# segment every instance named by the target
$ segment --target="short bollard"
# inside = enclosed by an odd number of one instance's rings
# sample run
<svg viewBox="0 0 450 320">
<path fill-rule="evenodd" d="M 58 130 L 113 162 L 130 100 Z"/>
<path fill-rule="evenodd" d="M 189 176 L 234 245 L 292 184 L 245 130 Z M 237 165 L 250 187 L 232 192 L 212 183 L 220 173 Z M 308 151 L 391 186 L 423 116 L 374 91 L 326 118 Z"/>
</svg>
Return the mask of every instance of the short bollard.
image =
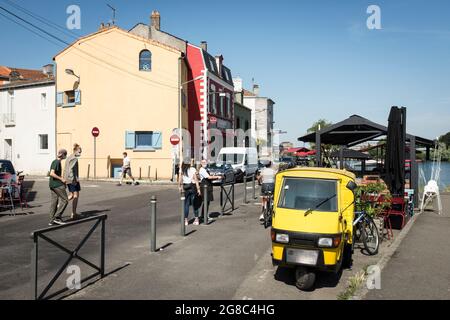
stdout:
<svg viewBox="0 0 450 320">
<path fill-rule="evenodd" d="M 185 229 L 186 231 L 185 224 L 184 210 L 185 202 L 185 192 L 183 191 L 181 191 L 181 195 L 180 199 L 181 205 L 181 236 L 185 237 Z"/>
<path fill-rule="evenodd" d="M 245 174 L 243 178 L 244 188 L 244 204 L 247 204 L 247 177 Z"/>
<path fill-rule="evenodd" d="M 152 196 L 151 199 L 151 211 L 150 224 L 151 244 L 151 252 L 156 252 L 156 209 L 157 201 L 156 196 Z"/>
<path fill-rule="evenodd" d="M 209 207 L 208 190 L 208 186 L 209 185 L 205 184 L 203 186 L 203 215 L 204 213 L 203 221 L 204 225 L 208 225 L 209 217 L 209 212 L 208 214 Z"/>
<path fill-rule="evenodd" d="M 252 175 L 252 181 L 253 195 L 253 199 L 256 199 L 256 193 L 255 189 L 256 190 L 255 175 Z"/>
</svg>

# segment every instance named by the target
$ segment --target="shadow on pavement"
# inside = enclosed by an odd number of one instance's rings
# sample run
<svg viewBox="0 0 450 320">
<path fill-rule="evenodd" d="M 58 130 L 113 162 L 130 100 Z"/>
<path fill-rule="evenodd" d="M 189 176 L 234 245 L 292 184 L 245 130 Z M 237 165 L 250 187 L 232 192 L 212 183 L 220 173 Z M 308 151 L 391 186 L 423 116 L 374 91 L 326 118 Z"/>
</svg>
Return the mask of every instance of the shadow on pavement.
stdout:
<svg viewBox="0 0 450 320">
<path fill-rule="evenodd" d="M 316 276 L 316 280 L 314 286 L 310 291 L 314 291 L 321 288 L 332 288 L 337 287 L 342 276 L 342 269 L 337 273 L 317 272 Z M 277 281 L 283 282 L 288 285 L 295 286 L 296 282 L 295 275 L 295 269 L 293 268 L 278 267 L 274 276 L 274 279 Z"/>
</svg>

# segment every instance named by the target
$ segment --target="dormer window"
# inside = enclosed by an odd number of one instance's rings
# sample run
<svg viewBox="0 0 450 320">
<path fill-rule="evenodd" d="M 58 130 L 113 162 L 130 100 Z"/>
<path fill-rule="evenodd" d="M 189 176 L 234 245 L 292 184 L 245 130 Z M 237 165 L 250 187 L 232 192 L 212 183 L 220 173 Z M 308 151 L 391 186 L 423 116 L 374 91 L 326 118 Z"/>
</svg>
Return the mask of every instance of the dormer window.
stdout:
<svg viewBox="0 0 450 320">
<path fill-rule="evenodd" d="M 139 70 L 142 71 L 151 71 L 152 61 L 151 62 L 152 55 L 150 51 L 148 50 L 144 50 L 140 52 L 139 59 Z"/>
</svg>

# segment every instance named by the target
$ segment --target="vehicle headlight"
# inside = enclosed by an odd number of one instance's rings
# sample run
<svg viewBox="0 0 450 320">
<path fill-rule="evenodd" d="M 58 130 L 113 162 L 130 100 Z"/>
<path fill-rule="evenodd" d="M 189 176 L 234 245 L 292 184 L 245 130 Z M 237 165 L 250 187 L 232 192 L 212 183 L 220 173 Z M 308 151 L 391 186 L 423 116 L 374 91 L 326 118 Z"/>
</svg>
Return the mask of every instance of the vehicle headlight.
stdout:
<svg viewBox="0 0 450 320">
<path fill-rule="evenodd" d="M 330 237 L 319 238 L 318 242 L 318 246 L 321 247 L 329 247 L 327 248 L 335 247 L 335 248 L 339 246 L 341 241 L 341 237 L 340 236 L 332 238 Z"/>
<path fill-rule="evenodd" d="M 320 247 L 332 247 L 333 245 L 333 239 L 331 238 L 319 238 L 318 245 Z"/>
<path fill-rule="evenodd" d="M 276 242 L 285 243 L 289 243 L 289 235 L 287 234 L 276 234 Z"/>
</svg>

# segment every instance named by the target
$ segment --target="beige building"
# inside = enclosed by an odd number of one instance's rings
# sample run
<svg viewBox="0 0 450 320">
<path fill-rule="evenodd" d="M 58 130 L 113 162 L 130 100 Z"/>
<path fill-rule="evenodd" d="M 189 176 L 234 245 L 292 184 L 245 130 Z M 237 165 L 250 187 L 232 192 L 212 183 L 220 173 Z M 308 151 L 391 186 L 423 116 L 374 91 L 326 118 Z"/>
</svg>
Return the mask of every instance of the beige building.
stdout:
<svg viewBox="0 0 450 320">
<path fill-rule="evenodd" d="M 187 128 L 187 103 L 184 90 L 179 90 L 180 86 L 187 78 L 187 67 L 181 50 L 131 34 L 117 27 L 101 27 L 99 31 L 80 39 L 55 56 L 56 70 L 57 111 L 56 116 L 56 147 L 70 149 L 75 142 L 82 146 L 83 152 L 80 162 L 80 177 L 94 177 L 94 168 L 97 178 L 118 177 L 122 159 L 122 153 L 126 151 L 131 160 L 132 172 L 135 177 L 147 178 L 149 169 L 151 178 L 171 179 L 175 152 L 169 138 L 179 126 L 181 113 L 183 128 Z M 94 162 L 94 138 L 91 131 L 95 127 L 99 128 L 100 134 L 96 141 L 96 154 Z"/>
</svg>

